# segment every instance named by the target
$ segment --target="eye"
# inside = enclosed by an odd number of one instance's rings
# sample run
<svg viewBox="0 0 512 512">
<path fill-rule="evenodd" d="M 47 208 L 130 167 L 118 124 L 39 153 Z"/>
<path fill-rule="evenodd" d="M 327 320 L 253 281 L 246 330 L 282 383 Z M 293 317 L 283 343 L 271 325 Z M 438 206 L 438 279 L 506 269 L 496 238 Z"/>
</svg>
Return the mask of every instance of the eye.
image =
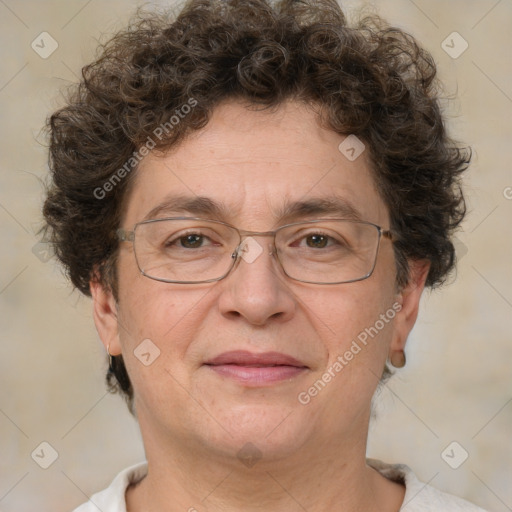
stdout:
<svg viewBox="0 0 512 512">
<path fill-rule="evenodd" d="M 168 237 L 164 245 L 166 249 L 198 249 L 210 246 L 215 245 L 209 237 L 199 232 L 188 232 L 190 233 L 173 235 Z"/>
<path fill-rule="evenodd" d="M 287 244 L 288 247 L 304 251 L 308 251 L 311 255 L 316 252 L 321 253 L 331 253 L 345 251 L 349 250 L 350 246 L 346 235 L 332 229 L 319 229 L 317 226 L 314 231 L 309 229 L 309 231 L 301 230 L 292 234 Z"/>
<path fill-rule="evenodd" d="M 197 234 L 188 234 L 190 235 L 183 236 L 179 238 L 179 241 L 182 247 L 186 248 L 190 248 L 192 249 L 201 247 L 205 239 L 205 237 L 201 235 Z"/>
<path fill-rule="evenodd" d="M 313 250 L 332 248 L 343 245 L 343 239 L 339 240 L 329 235 L 325 234 L 321 232 L 310 232 L 312 233 L 305 234 L 296 238 L 295 242 L 292 243 L 291 246 L 300 248 L 309 249 L 315 249 Z"/>
<path fill-rule="evenodd" d="M 329 245 L 330 237 L 320 234 L 312 234 L 305 237 L 307 246 L 311 248 L 321 249 L 326 247 Z"/>
</svg>

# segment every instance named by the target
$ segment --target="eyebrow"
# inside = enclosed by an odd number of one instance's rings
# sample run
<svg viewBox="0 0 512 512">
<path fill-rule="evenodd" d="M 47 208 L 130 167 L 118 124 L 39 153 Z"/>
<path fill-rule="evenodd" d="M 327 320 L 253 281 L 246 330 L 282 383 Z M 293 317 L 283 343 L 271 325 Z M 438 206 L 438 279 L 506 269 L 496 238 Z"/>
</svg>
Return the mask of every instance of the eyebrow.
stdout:
<svg viewBox="0 0 512 512">
<path fill-rule="evenodd" d="M 340 218 L 358 221 L 362 220 L 360 212 L 347 200 L 338 196 L 330 196 L 319 198 L 311 198 L 284 204 L 275 214 L 276 218 L 281 222 L 290 222 L 312 216 L 333 215 Z M 160 218 L 177 214 L 190 214 L 201 217 L 224 221 L 234 215 L 227 207 L 210 198 L 202 196 L 174 196 L 168 197 L 161 203 L 148 212 L 144 220 Z"/>
<path fill-rule="evenodd" d="M 359 211 L 347 200 L 338 196 L 328 196 L 330 197 L 312 198 L 287 204 L 281 209 L 278 216 L 280 220 L 289 221 L 310 216 L 334 215 L 342 219 L 361 221 L 362 217 Z"/>
<path fill-rule="evenodd" d="M 228 217 L 228 212 L 224 206 L 210 198 L 198 196 L 194 197 L 190 196 L 175 195 L 168 197 L 161 203 L 148 212 L 144 219 L 147 220 L 180 213 L 192 214 L 198 216 L 203 216 L 219 220 Z"/>
</svg>

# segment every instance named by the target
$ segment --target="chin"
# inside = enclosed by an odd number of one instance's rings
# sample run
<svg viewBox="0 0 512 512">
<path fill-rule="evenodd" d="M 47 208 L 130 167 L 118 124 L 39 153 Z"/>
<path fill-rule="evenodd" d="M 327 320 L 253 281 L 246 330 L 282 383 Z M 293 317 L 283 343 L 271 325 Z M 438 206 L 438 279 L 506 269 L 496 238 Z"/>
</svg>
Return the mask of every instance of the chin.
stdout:
<svg viewBox="0 0 512 512">
<path fill-rule="evenodd" d="M 300 450 L 307 441 L 314 433 L 313 422 L 304 417 L 304 408 L 298 404 L 296 409 L 279 404 L 260 404 L 254 405 L 242 405 L 227 407 L 222 410 L 211 411 L 212 415 L 219 423 L 209 421 L 208 428 L 201 431 L 208 432 L 207 437 L 202 438 L 203 448 L 217 452 L 223 456 L 235 456 L 244 463 L 245 458 L 251 459 L 251 457 L 268 461 L 275 461 L 289 457 Z"/>
</svg>

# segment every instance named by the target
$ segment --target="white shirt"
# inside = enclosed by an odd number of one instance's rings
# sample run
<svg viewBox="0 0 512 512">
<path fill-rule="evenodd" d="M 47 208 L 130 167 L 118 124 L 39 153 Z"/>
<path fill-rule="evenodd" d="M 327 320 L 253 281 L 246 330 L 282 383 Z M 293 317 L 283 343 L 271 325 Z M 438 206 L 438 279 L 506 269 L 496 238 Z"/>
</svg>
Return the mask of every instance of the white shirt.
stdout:
<svg viewBox="0 0 512 512">
<path fill-rule="evenodd" d="M 451 495 L 447 494 L 419 481 L 409 467 L 401 464 L 391 465 L 369 458 L 366 462 L 387 478 L 404 484 L 406 488 L 404 500 L 399 512 L 485 512 L 484 510 L 466 501 Z M 77 508 L 73 512 L 115 512 L 126 512 L 125 493 L 129 485 L 139 482 L 147 473 L 147 464 L 143 463 L 126 469 L 119 473 L 108 488 L 92 496 L 88 502 Z"/>
</svg>

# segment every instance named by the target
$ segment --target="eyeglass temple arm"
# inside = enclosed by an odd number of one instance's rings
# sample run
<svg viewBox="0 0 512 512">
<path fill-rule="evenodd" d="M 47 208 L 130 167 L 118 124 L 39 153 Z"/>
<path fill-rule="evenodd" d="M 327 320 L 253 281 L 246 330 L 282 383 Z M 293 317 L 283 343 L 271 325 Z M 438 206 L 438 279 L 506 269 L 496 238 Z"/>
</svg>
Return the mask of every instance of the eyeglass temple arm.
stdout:
<svg viewBox="0 0 512 512">
<path fill-rule="evenodd" d="M 387 238 L 392 241 L 396 241 L 396 237 L 394 236 L 392 231 L 388 230 L 382 230 L 381 228 L 381 235 L 386 238 Z"/>
<path fill-rule="evenodd" d="M 134 235 L 135 235 L 134 231 L 130 231 L 120 228 L 116 231 L 116 235 L 119 241 L 128 242 L 133 242 L 134 240 Z"/>
</svg>

